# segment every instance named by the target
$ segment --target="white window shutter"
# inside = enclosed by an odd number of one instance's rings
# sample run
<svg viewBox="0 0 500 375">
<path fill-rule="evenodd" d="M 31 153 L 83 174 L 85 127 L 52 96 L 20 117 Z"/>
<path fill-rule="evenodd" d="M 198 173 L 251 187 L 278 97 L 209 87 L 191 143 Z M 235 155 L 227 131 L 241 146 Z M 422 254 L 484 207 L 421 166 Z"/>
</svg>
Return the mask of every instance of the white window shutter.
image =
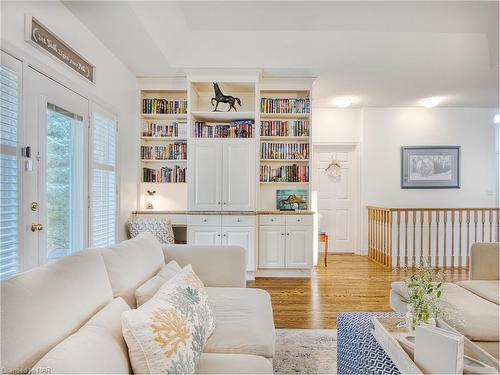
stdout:
<svg viewBox="0 0 500 375">
<path fill-rule="evenodd" d="M 114 244 L 116 240 L 116 217 L 117 207 L 116 203 L 117 199 L 116 194 L 116 119 L 103 111 L 95 110 L 93 114 L 92 134 L 93 138 L 93 150 L 91 204 L 91 247 L 105 247 Z"/>
<path fill-rule="evenodd" d="M 18 80 L 17 73 L 9 69 L 4 66 L 0 66 L 0 124 L 0 173 L 1 177 L 0 198 L 0 278 L 3 279 L 11 276 L 17 273 L 19 266 L 18 243 L 18 207 L 17 162 L 18 90 Z"/>
</svg>

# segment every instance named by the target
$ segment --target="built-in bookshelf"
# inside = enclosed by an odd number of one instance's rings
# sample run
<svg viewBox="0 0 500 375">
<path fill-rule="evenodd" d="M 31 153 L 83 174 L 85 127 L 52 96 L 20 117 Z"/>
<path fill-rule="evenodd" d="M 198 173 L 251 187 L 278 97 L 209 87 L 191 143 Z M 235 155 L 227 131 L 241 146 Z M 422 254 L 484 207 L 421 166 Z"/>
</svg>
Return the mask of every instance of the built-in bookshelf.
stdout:
<svg viewBox="0 0 500 375">
<path fill-rule="evenodd" d="M 310 164 L 312 148 L 311 135 L 311 105 L 310 98 L 311 80 L 276 79 L 262 82 L 260 86 L 259 111 L 259 142 L 258 146 L 259 162 L 259 209 L 275 209 L 277 190 L 281 189 L 290 190 L 291 194 L 295 190 L 307 190 L 308 200 L 308 205 L 310 209 Z"/>
<path fill-rule="evenodd" d="M 149 188 L 148 184 L 177 184 L 186 182 L 188 125 L 187 120 L 188 107 L 187 90 L 155 90 L 146 90 L 141 91 L 140 107 L 141 113 L 140 156 L 140 165 L 141 186 L 141 192 Z"/>
</svg>

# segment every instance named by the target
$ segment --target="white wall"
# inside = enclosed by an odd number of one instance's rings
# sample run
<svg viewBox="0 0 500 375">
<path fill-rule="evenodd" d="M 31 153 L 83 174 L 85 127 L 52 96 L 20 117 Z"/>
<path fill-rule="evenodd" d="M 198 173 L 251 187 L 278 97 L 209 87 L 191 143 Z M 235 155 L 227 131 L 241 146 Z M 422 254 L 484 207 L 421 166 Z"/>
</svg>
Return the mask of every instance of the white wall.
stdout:
<svg viewBox="0 0 500 375">
<path fill-rule="evenodd" d="M 1 2 L 2 23 L 2 48 L 20 59 L 34 64 L 46 73 L 88 98 L 96 100 L 100 105 L 111 110 L 118 115 L 119 130 L 118 136 L 119 200 L 118 229 L 118 240 L 126 239 L 125 223 L 131 211 L 135 209 L 137 201 L 137 182 L 138 174 L 137 163 L 138 153 L 137 138 L 138 96 L 135 77 L 61 2 Z M 24 41 L 24 18 L 26 13 L 31 14 L 83 56 L 96 66 L 96 85 L 90 85 L 60 63 Z"/>
<path fill-rule="evenodd" d="M 362 249 L 366 249 L 366 205 L 372 205 L 391 207 L 495 207 L 497 201 L 496 194 L 497 173 L 495 149 L 495 128 L 493 122 L 495 109 L 489 108 L 367 108 L 363 109 L 314 109 L 313 114 L 313 143 L 344 142 L 361 142 L 361 167 Z M 401 147 L 410 145 L 461 145 L 461 189 L 400 189 Z"/>
</svg>

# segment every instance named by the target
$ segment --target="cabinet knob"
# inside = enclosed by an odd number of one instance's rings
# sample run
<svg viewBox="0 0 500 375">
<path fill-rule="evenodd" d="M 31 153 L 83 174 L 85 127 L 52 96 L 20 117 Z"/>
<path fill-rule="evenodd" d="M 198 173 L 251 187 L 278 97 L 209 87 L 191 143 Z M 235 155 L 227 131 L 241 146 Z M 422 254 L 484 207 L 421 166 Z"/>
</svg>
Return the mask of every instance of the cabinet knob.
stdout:
<svg viewBox="0 0 500 375">
<path fill-rule="evenodd" d="M 239 219 L 236 220 L 237 222 L 241 222 L 241 220 Z"/>
<path fill-rule="evenodd" d="M 297 222 L 300 222 L 301 220 L 302 219 L 297 219 Z"/>
<path fill-rule="evenodd" d="M 281 233 L 282 236 L 284 236 L 284 233 Z"/>
<path fill-rule="evenodd" d="M 222 203 L 219 201 L 218 200 L 217 205 L 220 205 Z"/>
<path fill-rule="evenodd" d="M 222 234 L 217 234 L 218 237 L 222 236 L 220 235 Z"/>
<path fill-rule="evenodd" d="M 271 222 L 274 222 L 274 219 L 270 219 Z"/>
<path fill-rule="evenodd" d="M 207 219 L 203 219 L 203 222 L 207 222 Z"/>
<path fill-rule="evenodd" d="M 288 236 L 291 234 L 287 233 L 287 237 Z"/>
<path fill-rule="evenodd" d="M 225 205 L 228 203 L 224 202 L 222 203 Z"/>
<path fill-rule="evenodd" d="M 223 237 L 226 237 L 226 234 L 223 234 Z"/>
</svg>

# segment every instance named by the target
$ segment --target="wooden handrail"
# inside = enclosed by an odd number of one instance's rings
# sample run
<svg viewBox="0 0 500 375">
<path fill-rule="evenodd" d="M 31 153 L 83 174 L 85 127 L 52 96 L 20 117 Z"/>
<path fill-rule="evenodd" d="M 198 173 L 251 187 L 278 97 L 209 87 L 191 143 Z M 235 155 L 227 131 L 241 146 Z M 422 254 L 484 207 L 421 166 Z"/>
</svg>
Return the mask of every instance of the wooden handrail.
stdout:
<svg viewBox="0 0 500 375">
<path fill-rule="evenodd" d="M 436 268 L 467 268 L 470 260 L 470 246 L 473 242 L 498 241 L 500 236 L 500 208 L 420 208 L 401 208 L 368 206 L 368 254 L 369 258 L 387 267 L 409 267 L 414 268 L 426 263 Z"/>
</svg>

